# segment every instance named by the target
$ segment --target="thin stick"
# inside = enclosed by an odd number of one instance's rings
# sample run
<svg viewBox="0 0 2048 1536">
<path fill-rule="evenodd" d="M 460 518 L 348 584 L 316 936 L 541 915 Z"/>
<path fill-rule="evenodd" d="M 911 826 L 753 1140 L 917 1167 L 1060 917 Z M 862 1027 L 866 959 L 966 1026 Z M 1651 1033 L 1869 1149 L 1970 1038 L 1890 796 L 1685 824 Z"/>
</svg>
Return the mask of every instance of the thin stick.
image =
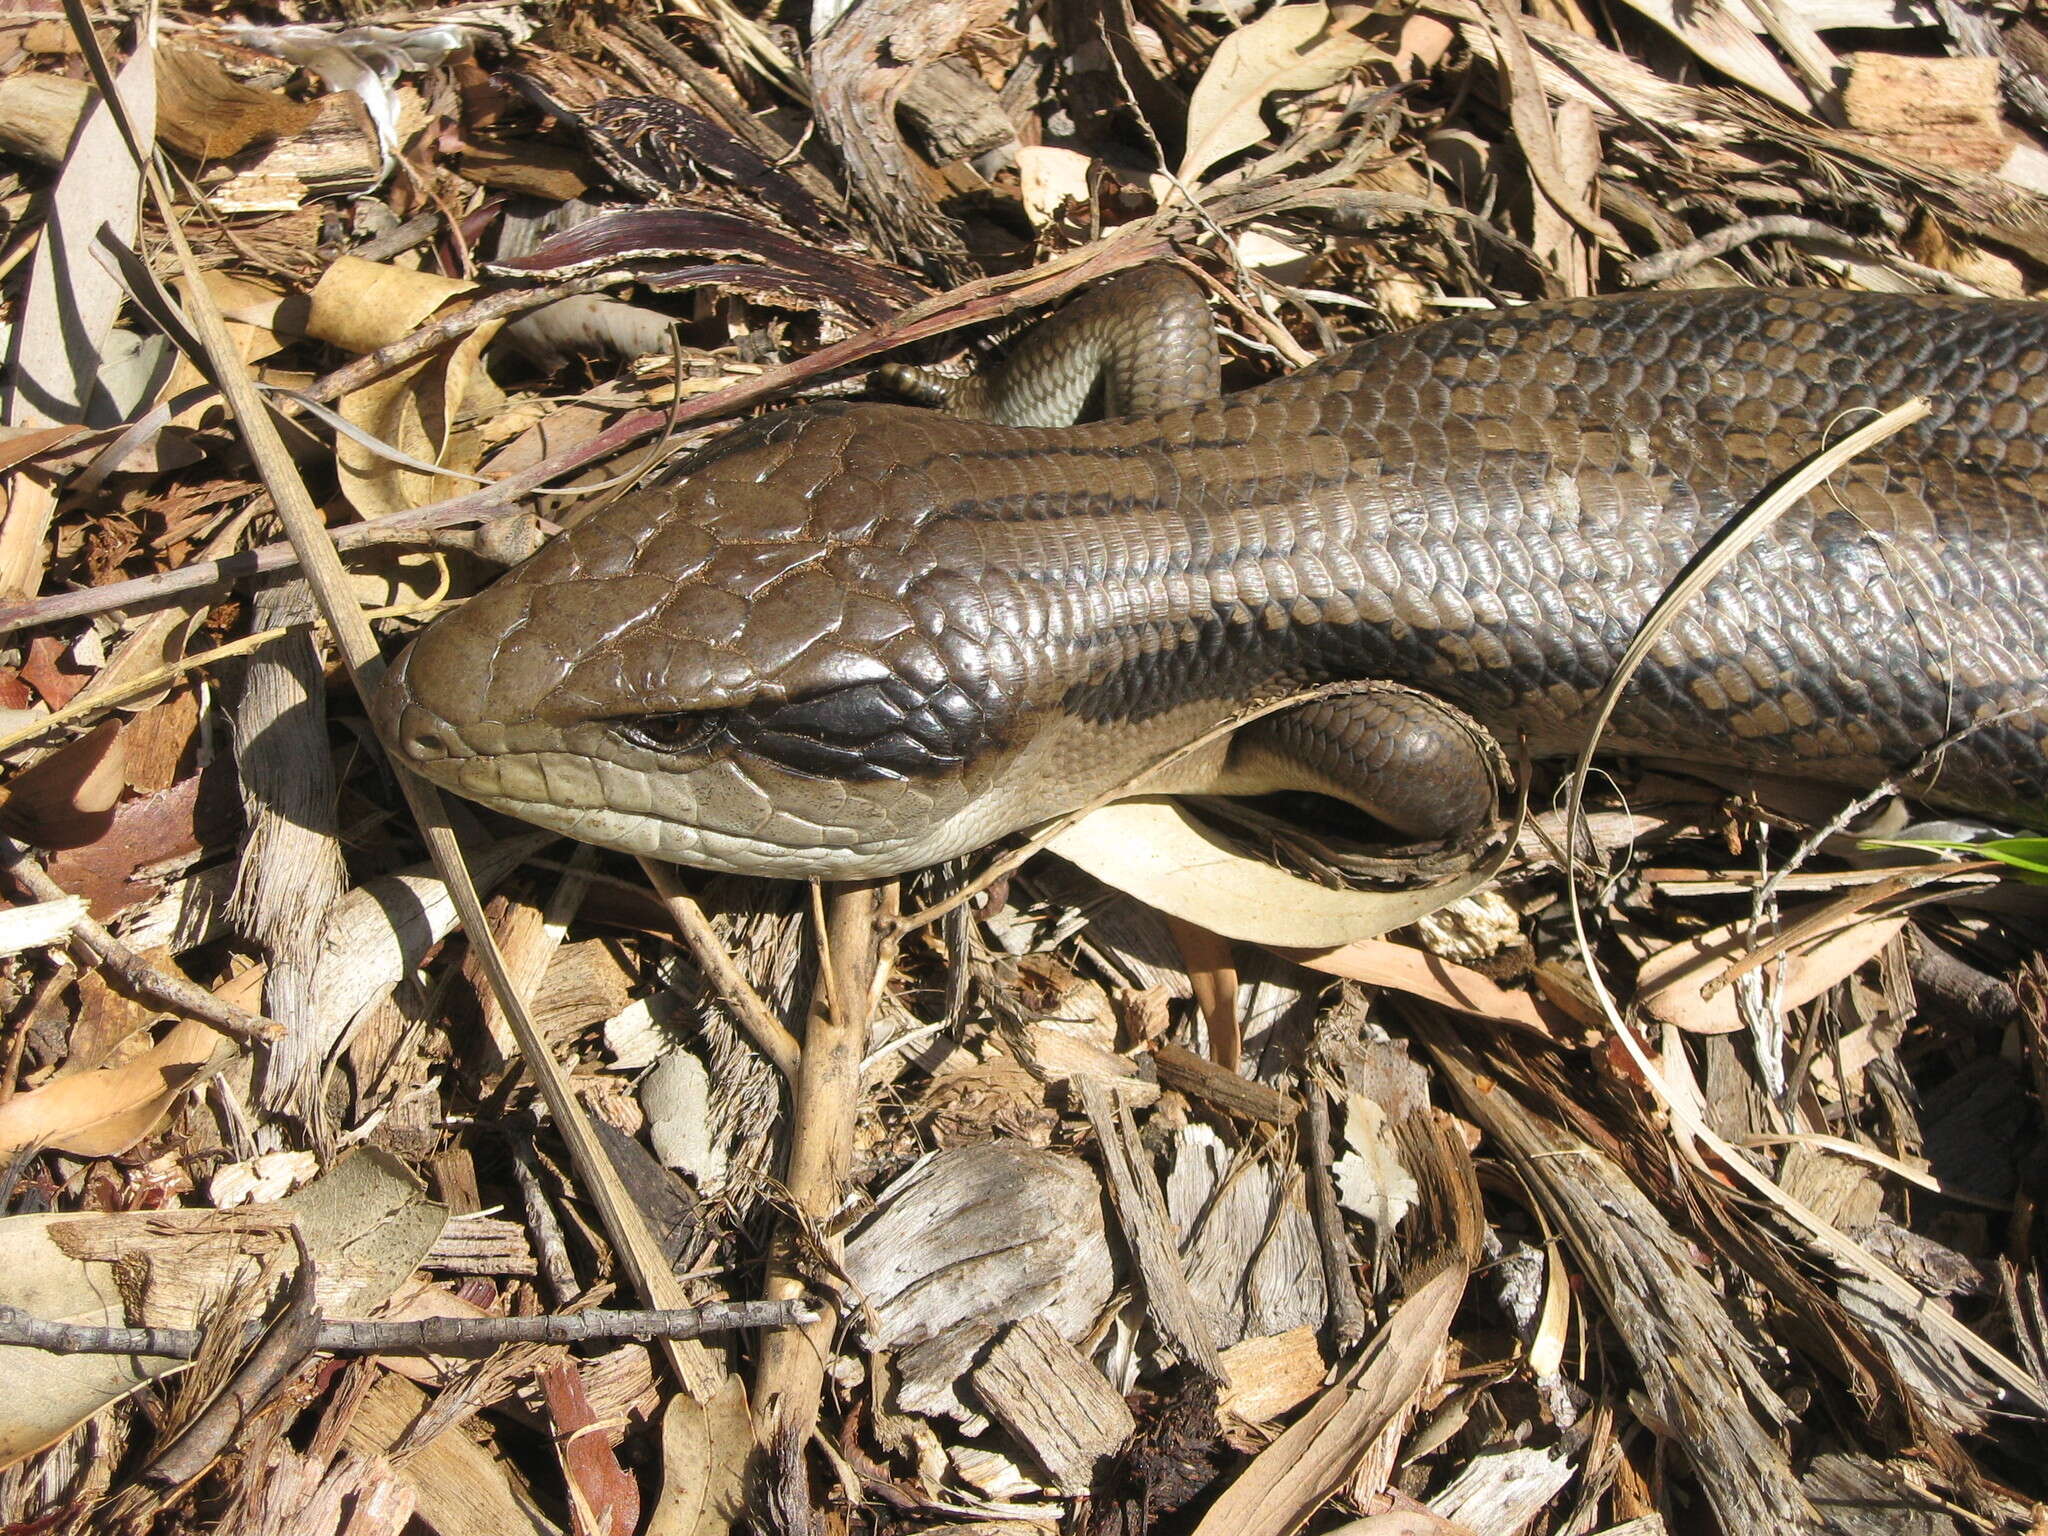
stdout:
<svg viewBox="0 0 2048 1536">
<path fill-rule="evenodd" d="M 790 1299 L 806 1291 L 799 1270 L 806 1235 L 818 1241 L 841 1202 L 851 1170 L 871 981 L 880 959 L 878 919 L 883 910 L 883 887 L 875 884 L 834 885 L 826 899 L 821 939 L 828 956 L 814 989 L 793 1100 L 793 1122 L 784 1180 L 797 1214 L 776 1238 L 763 1295 L 772 1300 Z M 817 1419 L 837 1313 L 827 1306 L 811 1326 L 771 1334 L 763 1340 L 755 1377 L 756 1435 L 762 1445 L 805 1444 Z"/>
<path fill-rule="evenodd" d="M 1621 270 L 1622 281 L 1632 286 L 1647 286 L 1661 282 L 1736 248 L 1760 239 L 1786 238 L 1848 250 L 1924 282 L 1941 291 L 1968 297 L 1984 297 L 1986 291 L 1951 274 L 1919 263 L 1825 223 L 1798 215 L 1774 214 L 1734 222 L 1675 249 L 1625 263 Z"/>
<path fill-rule="evenodd" d="M 688 1339 L 715 1332 L 806 1324 L 820 1315 L 808 1299 L 800 1297 L 781 1301 L 724 1302 L 677 1310 L 594 1309 L 571 1314 L 375 1321 L 319 1319 L 312 1349 L 328 1353 L 483 1356 L 512 1343 L 571 1344 L 625 1340 Z M 0 1345 L 21 1346 L 58 1354 L 112 1354 L 196 1359 L 206 1339 L 203 1330 L 165 1327 L 104 1327 L 51 1321 L 0 1303 Z M 261 1334 L 264 1325 L 253 1321 L 244 1326 L 245 1345 Z"/>
<path fill-rule="evenodd" d="M 465 865 L 439 791 L 407 770 L 396 777 L 514 1038 L 570 1152 L 573 1164 L 628 1274 L 645 1300 L 666 1311 L 691 1305 L 640 1209 L 621 1182 L 582 1105 L 510 976 Z M 232 341 L 220 310 L 205 284 L 161 174 L 123 115 L 118 118 L 140 164 L 187 285 L 188 317 L 203 348 L 356 690 L 367 700 L 385 666 L 367 619 L 354 599 L 339 557 L 272 416 Z M 659 1347 L 687 1393 L 701 1403 L 720 1394 L 728 1377 L 717 1361 L 693 1341 L 663 1339 Z M 78 0 L 66 0 L 67 14 L 96 78 L 111 72 Z M 103 87 L 108 109 L 120 114 L 119 98 Z"/>
<path fill-rule="evenodd" d="M 798 1080 L 801 1049 L 798 1042 L 736 965 L 693 895 L 682 885 L 674 865 L 645 857 L 638 860 L 668 911 L 686 947 L 754 1043 L 792 1085 Z"/>
<path fill-rule="evenodd" d="M 281 1039 L 286 1031 L 282 1024 L 244 1010 L 175 973 L 155 967 L 91 917 L 82 913 L 71 926 L 72 940 L 123 994 L 205 1024 L 245 1046 Z M 38 901 L 62 901 L 69 896 L 22 843 L 0 836 L 0 865 Z"/>
<path fill-rule="evenodd" d="M 297 567 L 297 555 L 287 542 L 196 560 L 173 570 L 0 605 L 0 634 L 117 611 L 167 605 L 186 594 L 211 591 Z M 500 503 L 485 508 L 475 503 L 484 492 L 471 493 L 456 500 L 380 517 L 373 523 L 350 524 L 329 532 L 335 548 L 348 550 L 404 544 L 434 544 L 431 535 L 466 524 L 482 524 L 522 514 L 511 502 L 522 488 L 511 488 Z M 542 521 L 539 532 L 554 533 L 556 526 Z M 491 491 L 507 487 L 510 481 L 500 481 Z"/>
</svg>

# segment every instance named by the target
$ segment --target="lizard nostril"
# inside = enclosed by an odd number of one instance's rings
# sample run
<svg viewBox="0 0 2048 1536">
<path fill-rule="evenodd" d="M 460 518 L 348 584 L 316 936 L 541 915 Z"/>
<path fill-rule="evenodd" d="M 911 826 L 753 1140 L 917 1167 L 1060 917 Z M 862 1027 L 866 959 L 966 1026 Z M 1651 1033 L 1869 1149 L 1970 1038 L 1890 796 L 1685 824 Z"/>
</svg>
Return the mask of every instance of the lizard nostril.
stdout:
<svg viewBox="0 0 2048 1536">
<path fill-rule="evenodd" d="M 455 747 L 444 730 L 434 725 L 423 724 L 405 728 L 400 737 L 400 745 L 406 757 L 415 763 L 427 763 L 445 760 L 456 755 Z"/>
</svg>

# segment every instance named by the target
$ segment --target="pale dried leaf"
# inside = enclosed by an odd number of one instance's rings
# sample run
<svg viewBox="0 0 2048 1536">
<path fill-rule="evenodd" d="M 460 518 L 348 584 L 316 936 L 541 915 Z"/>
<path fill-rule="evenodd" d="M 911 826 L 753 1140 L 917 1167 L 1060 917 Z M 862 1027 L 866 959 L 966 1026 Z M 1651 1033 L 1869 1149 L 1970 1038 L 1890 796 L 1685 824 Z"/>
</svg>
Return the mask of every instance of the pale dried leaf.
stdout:
<svg viewBox="0 0 2048 1536">
<path fill-rule="evenodd" d="M 1491 873 L 1475 873 L 1425 890 L 1393 892 L 1337 890 L 1308 881 L 1238 852 L 1169 799 L 1131 799 L 1093 811 L 1045 845 L 1097 879 L 1165 913 L 1230 939 L 1298 947 L 1334 946 L 1379 935 L 1412 922 L 1487 883 Z"/>
<path fill-rule="evenodd" d="M 51 199 L 45 236 L 36 249 L 10 370 L 7 419 L 11 425 L 82 422 L 100 371 L 104 344 L 126 295 L 120 280 L 97 246 L 102 225 L 124 246 L 135 245 L 141 176 L 105 104 L 93 103 L 75 139 Z M 145 142 L 153 132 L 156 114 L 153 48 L 147 35 L 117 75 L 117 84 L 131 123 Z"/>
<path fill-rule="evenodd" d="M 0 1272 L 7 1274 L 6 1300 L 36 1317 L 95 1326 L 196 1326 L 204 1307 L 238 1281 L 284 1219 L 295 1216 L 320 1273 L 319 1306 L 337 1315 L 365 1315 L 421 1264 L 439 1232 L 446 1212 L 424 1200 L 419 1182 L 390 1155 L 365 1149 L 344 1158 L 327 1174 L 275 1208 L 275 1219 L 255 1224 L 205 1211 L 33 1215 L 0 1218 Z M 0 1399 L 0 1467 L 53 1442 L 84 1419 L 156 1376 L 183 1369 L 189 1362 L 151 1357 L 53 1354 L 23 1347 L 0 1346 L 0 1377 L 10 1388 Z"/>
<path fill-rule="evenodd" d="M 1390 1240 L 1398 1224 L 1420 1197 L 1415 1180 L 1401 1162 L 1384 1110 L 1373 1099 L 1353 1092 L 1346 1097 L 1345 1139 L 1348 1150 L 1332 1164 L 1340 1203 L 1371 1222 L 1382 1244 Z"/>
<path fill-rule="evenodd" d="M 639 1100 L 647 1121 L 647 1135 L 657 1158 L 667 1166 L 687 1173 L 699 1187 L 723 1180 L 727 1172 L 726 1150 L 722 1140 L 713 1134 L 710 1075 L 703 1062 L 687 1050 L 671 1050 L 662 1057 L 638 1084 Z"/>
<path fill-rule="evenodd" d="M 1186 151 L 1177 174 L 1183 184 L 1193 184 L 1216 163 L 1265 139 L 1269 133 L 1261 112 L 1266 98 L 1275 93 L 1309 91 L 1334 83 L 1365 59 L 1380 56 L 1379 51 L 1346 28 L 1332 29 L 1329 7 L 1319 3 L 1280 5 L 1225 39 L 1217 48 L 1189 101 Z"/>
<path fill-rule="evenodd" d="M 1090 196 L 1090 177 L 1096 162 L 1083 153 L 1055 146 L 1021 146 L 1017 151 L 1019 188 L 1024 208 L 1034 227 L 1045 228 L 1056 221 L 1062 208 L 1070 202 L 1086 207 Z"/>
<path fill-rule="evenodd" d="M 1658 952 L 1642 965 L 1638 977 L 1638 1005 L 1654 1019 L 1694 1033 L 1726 1033 L 1745 1028 L 1735 985 L 1723 986 L 1709 998 L 1702 991 L 1755 943 L 1746 922 L 1711 930 Z M 1776 980 L 1779 1005 L 1788 1009 L 1809 1002 L 1875 958 L 1905 927 L 1905 916 L 1863 919 L 1765 967 Z"/>
<path fill-rule="evenodd" d="M 465 471 L 474 467 L 474 454 L 456 451 L 459 444 L 476 440 L 455 436 L 455 420 L 477 375 L 481 353 L 499 328 L 495 323 L 475 329 L 456 343 L 344 397 L 337 406 L 341 418 L 368 436 L 415 461 Z M 330 266 L 312 292 L 307 334 L 352 351 L 368 352 L 405 336 L 474 285 L 426 273 L 345 257 Z M 424 473 L 394 461 L 368 443 L 344 434 L 336 445 L 343 492 L 364 516 L 389 514 L 458 493 L 458 484 L 449 477 Z"/>
<path fill-rule="evenodd" d="M 1705 63 L 1795 112 L 1811 113 L 1812 99 L 1757 33 L 1757 23 L 1739 0 L 1624 0 L 1631 8 L 1657 24 Z"/>
</svg>

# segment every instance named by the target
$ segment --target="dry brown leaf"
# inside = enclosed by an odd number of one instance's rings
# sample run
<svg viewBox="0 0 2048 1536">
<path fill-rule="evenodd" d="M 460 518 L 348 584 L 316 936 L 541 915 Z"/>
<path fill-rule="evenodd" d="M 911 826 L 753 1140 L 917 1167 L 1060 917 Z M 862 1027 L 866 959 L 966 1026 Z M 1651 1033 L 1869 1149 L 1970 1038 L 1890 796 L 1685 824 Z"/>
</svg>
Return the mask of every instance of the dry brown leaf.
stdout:
<svg viewBox="0 0 2048 1536">
<path fill-rule="evenodd" d="M 62 708 L 74 698 L 92 678 L 93 669 L 74 658 L 72 647 L 56 635 L 41 635 L 32 640 L 17 672 L 20 679 L 34 688 L 41 700 L 53 710 Z"/>
<path fill-rule="evenodd" d="M 0 1104 L 0 1158 L 25 1145 L 47 1145 L 80 1157 L 117 1156 L 151 1134 L 184 1091 L 234 1060 L 240 1051 L 236 1042 L 195 1021 L 180 1021 L 156 1045 L 114 1067 L 70 1074 Z M 257 1004 L 263 972 L 260 966 L 239 976 L 218 991 L 219 996 L 247 1009 Z"/>
<path fill-rule="evenodd" d="M 156 676 L 177 664 L 184 656 L 187 642 L 206 622 L 204 610 L 171 609 L 142 616 L 76 697 L 80 704 L 95 697 L 113 697 L 124 712 L 142 711 L 164 700 L 179 683 L 175 675 Z M 141 694 L 128 691 L 146 678 L 158 677 L 154 687 Z"/>
<path fill-rule="evenodd" d="M 1587 208 L 1597 207 L 1599 174 L 1602 161 L 1601 141 L 1592 109 L 1583 102 L 1568 100 L 1556 106 L 1553 125 L 1561 183 Z M 1545 198 L 1536 198 L 1531 209 L 1531 248 L 1560 275 L 1566 296 L 1587 297 L 1593 293 L 1595 258 L 1582 233 Z"/>
<path fill-rule="evenodd" d="M 66 1076 L 0 1104 L 0 1155 L 31 1145 L 46 1145 L 79 1157 L 104 1157 L 122 1154 L 152 1132 L 180 1094 L 210 1070 L 223 1066 L 239 1052 L 235 1043 L 196 1021 L 182 1021 L 149 1050 L 119 1066 Z"/>
<path fill-rule="evenodd" d="M 1277 951 L 1311 968 L 1372 985 L 1391 987 L 1465 1013 L 1536 1031 L 1547 1038 L 1565 1041 L 1576 1039 L 1581 1032 L 1570 1016 L 1544 999 L 1502 987 L 1476 971 L 1408 946 L 1372 938 L 1320 953 L 1282 948 Z"/>
<path fill-rule="evenodd" d="M 1435 69 L 1456 40 L 1457 32 L 1440 18 L 1415 13 L 1405 19 L 1399 32 L 1393 59 L 1394 71 L 1405 79 Z"/>
<path fill-rule="evenodd" d="M 447 350 L 421 360 L 345 397 L 338 406 L 339 415 L 371 436 L 419 460 L 467 470 L 473 464 L 452 462 L 453 425 L 476 374 L 481 352 L 499 328 L 495 323 L 477 328 Z M 368 352 L 408 335 L 451 300 L 471 291 L 473 284 L 345 256 L 327 269 L 312 293 L 307 334 L 353 352 Z M 343 435 L 336 445 L 343 494 L 366 517 L 409 509 L 456 493 L 457 482 L 404 467 L 366 445 Z"/>
<path fill-rule="evenodd" d="M 1638 975 L 1638 1005 L 1653 1019 L 1693 1033 L 1729 1033 L 1744 1028 L 1735 986 L 1724 986 L 1708 998 L 1701 990 L 1747 953 L 1755 942 L 1745 922 L 1711 930 L 1658 952 L 1643 964 Z M 1816 945 L 1788 955 L 1766 967 L 1776 979 L 1781 1007 L 1797 1007 L 1822 994 L 1875 957 L 1905 927 L 1905 916 L 1862 919 L 1828 936 Z M 1786 923 L 1798 921 L 1795 915 L 1787 914 Z"/>
<path fill-rule="evenodd" d="M 1208 1033 L 1210 1056 L 1227 1071 L 1236 1072 L 1241 1053 L 1242 1031 L 1236 1008 L 1238 981 L 1231 943 L 1207 929 L 1169 915 L 1165 918 L 1181 956 L 1197 1006 Z"/>
<path fill-rule="evenodd" d="M 111 823 L 111 814 L 127 784 L 127 761 L 122 722 L 108 719 L 13 777 L 0 800 L 0 823 L 44 849 L 84 847 L 105 833 Z"/>
<path fill-rule="evenodd" d="M 1262 112 L 1266 97 L 1279 92 L 1301 92 L 1329 86 L 1363 61 L 1385 55 L 1344 26 L 1334 27 L 1328 5 L 1317 3 L 1280 5 L 1222 40 L 1189 99 L 1186 151 L 1177 174 L 1182 184 L 1192 184 L 1219 161 L 1263 141 L 1269 134 Z"/>
<path fill-rule="evenodd" d="M 93 436 L 86 428 L 68 426 L 0 428 L 0 471 L 11 469 L 16 465 Z"/>
<path fill-rule="evenodd" d="M 588 156 L 564 146 L 529 139 L 502 141 L 472 136 L 463 149 L 460 161 L 460 174 L 484 187 L 557 201 L 567 201 L 581 197 L 588 191 L 594 169 Z"/>
<path fill-rule="evenodd" d="M 60 1071 L 66 1073 L 85 1071 L 107 1064 L 126 1041 L 147 1048 L 148 1042 L 138 1037 L 166 1017 L 162 1011 L 126 996 L 109 985 L 102 971 L 88 968 L 79 975 L 76 985 L 78 1003 L 73 1025 L 66 1042 L 67 1053 Z M 144 958 L 152 963 L 164 963 L 171 957 L 162 947 L 145 953 Z"/>
<path fill-rule="evenodd" d="M 1625 254 L 1628 246 L 1611 224 L 1595 212 L 1570 185 L 1562 164 L 1539 68 L 1517 8 L 1507 0 L 1480 0 L 1480 7 L 1491 25 L 1497 47 L 1496 63 L 1505 89 L 1515 140 L 1538 191 L 1561 215 L 1605 249 Z"/>
</svg>

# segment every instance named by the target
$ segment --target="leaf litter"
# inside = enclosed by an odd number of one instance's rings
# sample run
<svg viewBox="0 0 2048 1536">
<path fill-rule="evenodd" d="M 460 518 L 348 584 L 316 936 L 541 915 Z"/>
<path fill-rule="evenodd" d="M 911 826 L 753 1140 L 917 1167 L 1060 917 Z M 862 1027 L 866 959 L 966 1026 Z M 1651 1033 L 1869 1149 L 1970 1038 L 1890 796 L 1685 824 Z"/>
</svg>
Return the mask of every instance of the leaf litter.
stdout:
<svg viewBox="0 0 2048 1536">
<path fill-rule="evenodd" d="M 472 869 L 451 888 L 448 831 L 421 838 L 344 676 L 600 500 L 765 404 L 872 390 L 883 362 L 951 373 L 1087 282 L 1178 253 L 1210 277 L 1239 383 L 1454 309 L 1639 286 L 1803 285 L 2037 297 L 2048 280 L 2048 27 L 2026 7 L 1984 3 L 1423 0 L 1408 8 L 1228 0 L 864 0 L 841 8 L 631 0 L 598 13 L 500 4 L 243 20 L 225 8 L 0 16 L 0 248 L 11 384 L 0 444 L 0 823 L 13 907 L 0 975 L 0 1307 L 76 1329 L 198 1328 L 199 1357 L 50 1352 L 1 1310 L 0 1492 L 6 1528 L 256 1532 L 711 1532 L 1958 1531 L 2038 1529 L 2048 1348 L 2033 1197 L 2048 1073 L 2048 973 L 2036 952 L 2035 850 L 1885 802 L 1841 827 L 1842 795 L 1665 764 L 1608 763 L 1575 822 L 1539 792 L 1492 850 L 1412 876 L 1298 802 L 1203 822 L 1122 805 L 1053 837 L 1049 853 L 872 893 L 643 869 L 447 808 Z M 604 1313 L 776 1301 L 780 1328 L 619 1341 Z M 336 1325 L 378 1316 L 458 1329 L 463 1354 L 335 1353 Z M 514 1338 L 510 1319 L 596 1320 L 565 1343 Z M 1578 847 L 1584 945 L 1568 924 L 1563 848 Z"/>
</svg>

